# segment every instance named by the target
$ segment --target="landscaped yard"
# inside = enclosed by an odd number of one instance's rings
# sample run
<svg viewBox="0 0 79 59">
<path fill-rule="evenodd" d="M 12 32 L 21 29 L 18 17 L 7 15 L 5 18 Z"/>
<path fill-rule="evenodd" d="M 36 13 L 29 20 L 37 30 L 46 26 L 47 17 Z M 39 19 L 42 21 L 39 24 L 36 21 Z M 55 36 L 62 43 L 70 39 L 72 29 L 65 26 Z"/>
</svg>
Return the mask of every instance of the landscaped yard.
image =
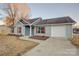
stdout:
<svg viewBox="0 0 79 59">
<path fill-rule="evenodd" d="M 19 37 L 7 35 L 0 35 L 0 55 L 3 56 L 13 56 L 22 55 L 22 54 L 27 52 L 31 49 L 35 47 L 37 44 L 38 46 L 38 43 L 26 40 L 23 40 L 19 39 Z"/>
</svg>

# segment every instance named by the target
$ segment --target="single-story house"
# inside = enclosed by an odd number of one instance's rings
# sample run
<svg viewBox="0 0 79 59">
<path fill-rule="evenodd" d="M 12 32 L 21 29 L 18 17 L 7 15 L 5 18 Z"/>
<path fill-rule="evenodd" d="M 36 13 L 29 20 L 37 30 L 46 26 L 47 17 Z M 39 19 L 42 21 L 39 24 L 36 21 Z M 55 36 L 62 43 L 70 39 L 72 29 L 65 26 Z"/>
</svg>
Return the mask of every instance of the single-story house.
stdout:
<svg viewBox="0 0 79 59">
<path fill-rule="evenodd" d="M 43 36 L 56 37 L 61 37 L 68 38 L 72 38 L 73 28 L 72 30 L 72 25 L 76 23 L 73 19 L 67 16 L 68 17 L 62 17 L 47 19 L 43 19 L 43 21 L 41 17 L 32 19 L 29 19 L 27 20 L 23 18 L 17 21 L 14 25 L 14 34 L 16 34 L 26 36 L 32 36 L 36 35 Z"/>
</svg>

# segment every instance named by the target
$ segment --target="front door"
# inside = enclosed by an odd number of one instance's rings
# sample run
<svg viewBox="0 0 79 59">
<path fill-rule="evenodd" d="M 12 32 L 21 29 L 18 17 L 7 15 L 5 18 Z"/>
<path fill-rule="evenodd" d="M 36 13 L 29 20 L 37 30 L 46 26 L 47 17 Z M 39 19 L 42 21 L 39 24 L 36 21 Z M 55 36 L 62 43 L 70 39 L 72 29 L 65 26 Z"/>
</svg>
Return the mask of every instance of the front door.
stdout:
<svg viewBox="0 0 79 59">
<path fill-rule="evenodd" d="M 25 26 L 25 34 L 26 36 L 30 36 L 30 26 Z M 32 37 L 34 34 L 34 27 L 32 25 Z"/>
<path fill-rule="evenodd" d="M 25 35 L 28 36 L 30 35 L 30 27 L 29 26 L 25 26 Z"/>
</svg>

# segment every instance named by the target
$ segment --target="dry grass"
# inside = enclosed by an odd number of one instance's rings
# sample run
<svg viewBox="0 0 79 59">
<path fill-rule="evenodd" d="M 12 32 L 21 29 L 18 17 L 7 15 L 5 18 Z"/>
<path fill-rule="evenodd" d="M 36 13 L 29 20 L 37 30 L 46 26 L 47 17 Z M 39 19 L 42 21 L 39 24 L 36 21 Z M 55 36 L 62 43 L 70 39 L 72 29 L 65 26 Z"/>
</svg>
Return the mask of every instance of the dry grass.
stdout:
<svg viewBox="0 0 79 59">
<path fill-rule="evenodd" d="M 22 55 L 23 53 L 28 51 L 37 45 L 38 45 L 38 43 L 30 41 L 22 40 L 21 41 L 18 37 L 6 35 L 0 35 L 0 55 L 3 56 L 13 56 Z"/>
<path fill-rule="evenodd" d="M 79 35 L 73 35 L 73 39 L 70 41 L 77 46 L 79 46 Z"/>
</svg>

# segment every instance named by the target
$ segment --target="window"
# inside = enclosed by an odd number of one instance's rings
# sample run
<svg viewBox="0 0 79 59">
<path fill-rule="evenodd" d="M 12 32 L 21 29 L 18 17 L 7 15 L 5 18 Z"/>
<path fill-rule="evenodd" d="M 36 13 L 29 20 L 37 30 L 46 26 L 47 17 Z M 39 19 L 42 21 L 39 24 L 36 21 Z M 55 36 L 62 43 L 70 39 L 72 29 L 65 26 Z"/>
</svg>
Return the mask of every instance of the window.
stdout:
<svg viewBox="0 0 79 59">
<path fill-rule="evenodd" d="M 41 27 L 41 33 L 45 33 L 45 27 Z"/>
<path fill-rule="evenodd" d="M 21 33 L 21 27 L 18 27 L 17 32 L 20 33 Z"/>
<path fill-rule="evenodd" d="M 45 33 L 45 27 L 37 27 L 36 29 L 36 33 Z"/>
</svg>

